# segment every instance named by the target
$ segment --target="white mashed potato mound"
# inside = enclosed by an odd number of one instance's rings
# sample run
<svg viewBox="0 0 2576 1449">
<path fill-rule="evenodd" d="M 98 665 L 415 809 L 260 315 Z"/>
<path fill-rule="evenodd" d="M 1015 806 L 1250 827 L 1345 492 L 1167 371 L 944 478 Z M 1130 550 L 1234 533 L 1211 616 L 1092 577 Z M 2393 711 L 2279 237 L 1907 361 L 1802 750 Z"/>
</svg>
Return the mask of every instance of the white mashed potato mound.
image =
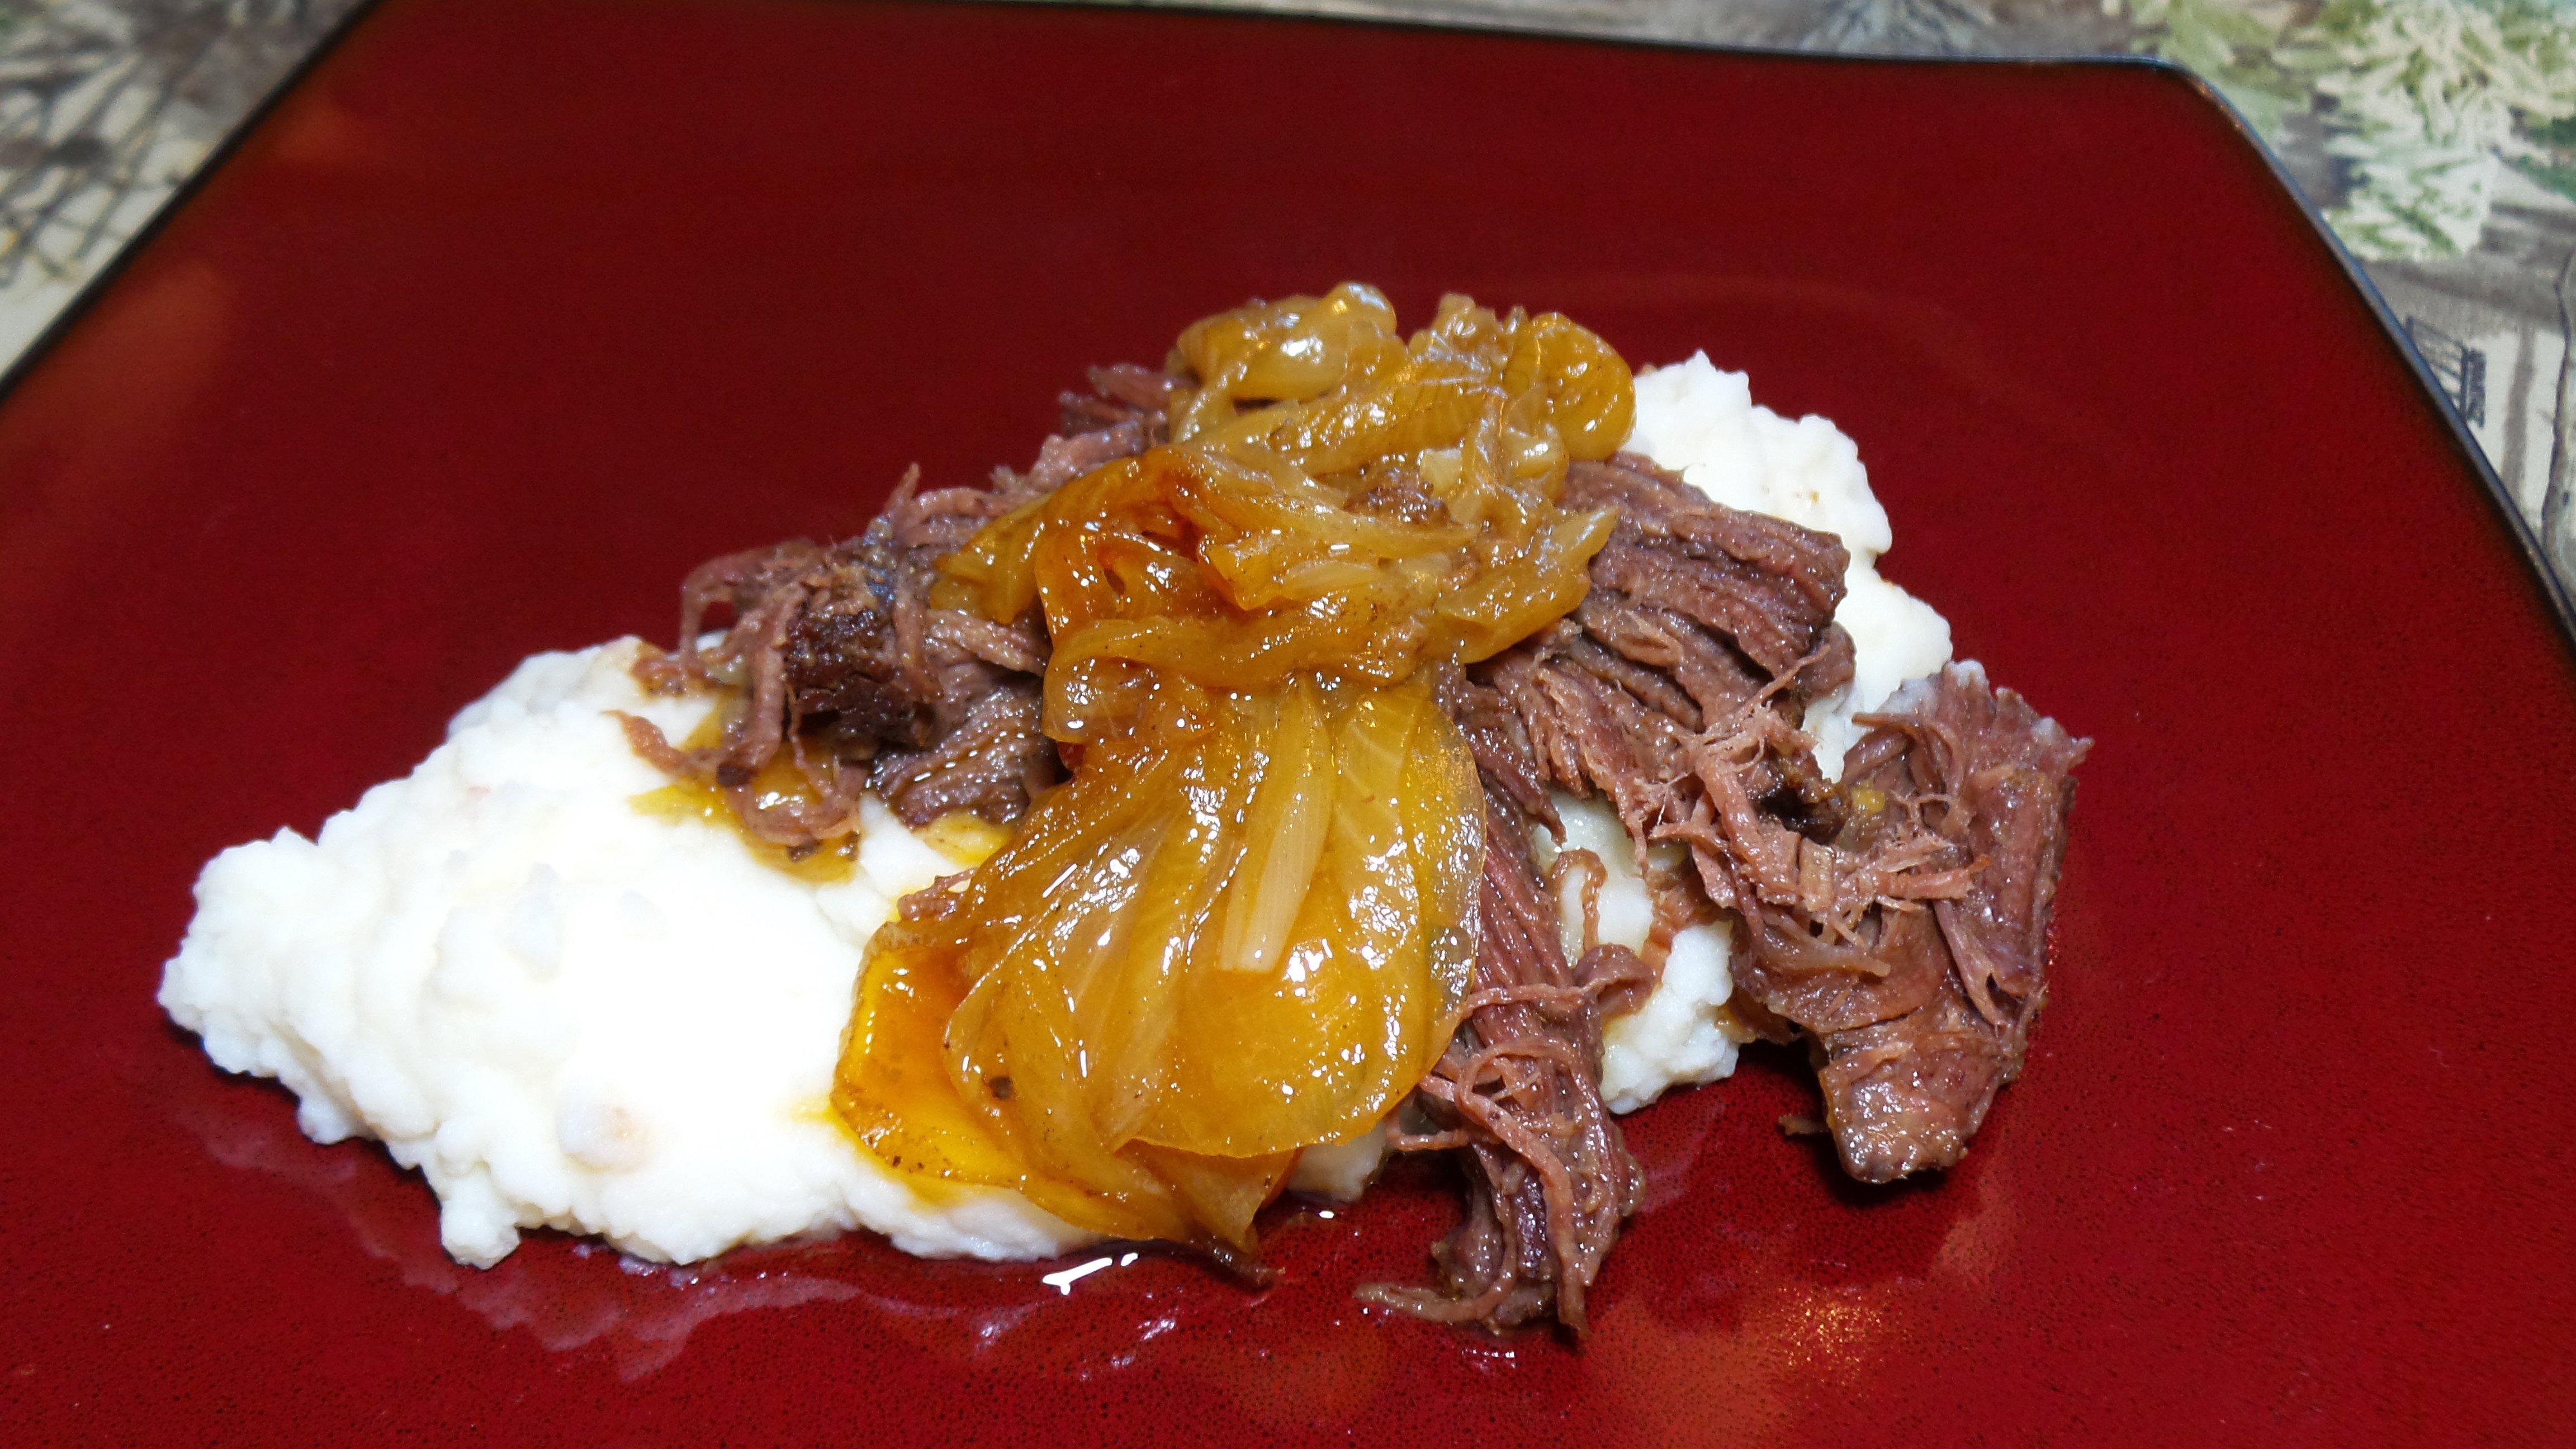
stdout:
<svg viewBox="0 0 2576 1449">
<path fill-rule="evenodd" d="M 452 723 L 447 740 L 408 777 L 377 786 L 309 841 L 291 831 L 217 855 L 197 883 L 198 913 L 165 975 L 159 1001 L 225 1069 L 279 1078 L 301 1098 L 300 1126 L 319 1142 L 366 1133 L 425 1176 L 440 1198 L 442 1243 L 455 1258 L 485 1267 L 512 1251 L 521 1230 L 545 1225 L 598 1236 L 641 1258 L 689 1262 L 741 1245 L 866 1226 L 916 1254 L 1019 1258 L 1054 1255 L 1087 1237 L 1007 1191 L 965 1191 L 933 1204 L 859 1152 L 830 1119 L 827 1098 L 862 947 L 897 897 L 957 868 L 870 801 L 859 865 L 849 881 L 818 887 L 765 864 L 725 827 L 647 816 L 631 800 L 668 782 L 626 746 L 612 709 L 646 716 L 676 739 L 695 726 L 707 703 L 646 696 L 627 672 L 638 646 L 632 639 L 576 653 L 539 654 Z"/>
<path fill-rule="evenodd" d="M 580 652 L 537 655 L 453 721 L 446 741 L 408 777 L 377 786 L 309 841 L 291 831 L 221 853 L 198 880 L 198 913 L 165 975 L 159 1001 L 228 1070 L 279 1078 L 300 1097 L 299 1124 L 317 1142 L 372 1135 L 437 1191 L 444 1247 L 459 1260 L 488 1267 L 534 1226 L 596 1235 L 641 1258 L 687 1262 L 747 1244 L 868 1227 L 915 1255 L 1049 1257 L 1091 1239 L 1007 1190 L 951 1190 L 934 1202 L 867 1157 L 832 1123 L 827 1098 L 864 945 L 899 897 L 958 867 L 868 799 L 857 872 L 823 885 L 772 868 L 722 825 L 645 814 L 633 801 L 668 782 L 628 748 L 612 711 L 641 714 L 678 739 L 702 719 L 707 701 L 647 696 L 628 672 L 639 645 L 631 638 Z M 1839 534 L 1852 555 L 1838 618 L 1855 640 L 1855 680 L 1806 714 L 1829 772 L 1859 734 L 1851 719 L 1950 658 L 1947 621 L 1875 572 L 1891 533 L 1850 439 L 1821 417 L 1790 421 L 1752 403 L 1745 376 L 1717 371 L 1704 355 L 1636 377 L 1636 423 L 1628 444 L 1716 501 Z M 1614 1111 L 1635 1111 L 1674 1086 L 1728 1076 L 1738 1053 L 1719 1016 L 1731 989 L 1729 927 L 1721 921 L 1680 931 L 1649 1000 L 1604 1028 L 1603 1094 Z M 1558 796 L 1569 844 L 1598 854 L 1609 876 L 1596 896 L 1600 940 L 1643 948 L 1652 912 L 1635 853 L 1606 805 Z M 1343 1200 L 1358 1196 L 1386 1153 L 1383 1128 L 1304 1154 L 1290 1186 Z M 1567 880 L 1568 949 L 1581 947 L 1581 886 Z"/>
</svg>

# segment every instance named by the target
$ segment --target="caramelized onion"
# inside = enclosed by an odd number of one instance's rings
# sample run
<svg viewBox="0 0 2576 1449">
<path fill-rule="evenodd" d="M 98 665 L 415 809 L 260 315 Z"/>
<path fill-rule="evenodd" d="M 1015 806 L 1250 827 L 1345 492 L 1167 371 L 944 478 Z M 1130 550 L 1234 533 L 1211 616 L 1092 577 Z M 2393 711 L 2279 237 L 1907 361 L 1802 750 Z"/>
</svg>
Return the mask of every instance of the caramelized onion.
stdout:
<svg viewBox="0 0 2576 1449">
<path fill-rule="evenodd" d="M 1077 767 L 951 895 L 913 902 L 871 942 L 833 1096 L 840 1117 L 882 1161 L 923 1178 L 1014 1187 L 1071 1222 L 1115 1237 L 1176 1239 L 1249 1260 L 1253 1220 L 1302 1148 L 1365 1133 L 1421 1079 L 1455 1031 L 1473 964 L 1475 883 L 1483 855 L 1483 791 L 1463 738 L 1434 701 L 1422 666 L 1490 657 L 1573 609 L 1612 517 L 1557 506 L 1568 461 L 1608 456 L 1628 431 L 1634 399 L 1627 367 L 1600 339 L 1557 314 L 1501 316 L 1454 295 L 1409 339 L 1375 290 L 1348 284 L 1325 296 L 1251 305 L 1194 323 L 1175 346 L 1171 443 L 1100 468 L 990 524 L 944 561 L 936 602 L 1008 624 L 1035 612 L 1051 639 L 1043 723 Z"/>
</svg>

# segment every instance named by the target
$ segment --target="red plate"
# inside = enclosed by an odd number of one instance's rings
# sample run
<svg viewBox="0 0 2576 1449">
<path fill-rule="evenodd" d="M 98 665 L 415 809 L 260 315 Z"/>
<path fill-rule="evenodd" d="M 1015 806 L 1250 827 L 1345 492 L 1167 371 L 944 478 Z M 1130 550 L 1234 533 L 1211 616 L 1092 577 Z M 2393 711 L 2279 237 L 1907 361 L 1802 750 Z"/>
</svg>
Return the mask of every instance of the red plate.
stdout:
<svg viewBox="0 0 2576 1449">
<path fill-rule="evenodd" d="M 0 403 L 0 750 L 11 763 L 0 1068 L 5 1417 L 21 1440 L 530 1441 L 1466 1442 L 1573 1432 L 1585 1443 L 2533 1440 L 2574 1417 L 2567 1021 L 2576 1016 L 2576 672 L 2549 603 L 2461 445 L 2325 242 L 2226 115 L 2178 73 L 2134 66 L 1860 64 L 1243 19 L 1023 9 L 391 0 L 282 104 Z M 430 1195 L 370 1146 L 305 1143 L 278 1088 L 220 1076 L 151 1001 L 208 854 L 287 824 L 306 831 L 431 748 L 446 716 L 529 651 L 672 628 L 676 580 L 699 558 L 786 535 L 853 530 L 906 462 L 953 481 L 1028 455 L 1084 363 L 1157 357 L 1180 324 L 1222 304 L 1370 279 L 1419 319 L 1443 289 L 1576 314 L 1641 361 L 1707 348 L 1777 409 L 1827 413 L 1858 439 L 1898 531 L 1888 572 L 1950 613 L 1962 650 L 2100 743 L 2083 773 L 2051 1004 L 2029 1062 L 1961 1171 L 1906 1191 L 1861 1191 L 1773 1125 L 1812 1093 L 1785 1057 L 1634 1119 L 1653 1191 L 1599 1286 L 1591 1345 L 1484 1341 L 1359 1309 L 1354 1281 L 1414 1274 L 1451 1208 L 1436 1177 L 1405 1178 L 1352 1213 L 1275 1229 L 1281 1284 L 1255 1296 L 1163 1259 L 1049 1285 L 1037 1269 L 915 1263 L 862 1239 L 665 1274 L 546 1237 L 484 1274 L 439 1255 Z"/>
</svg>

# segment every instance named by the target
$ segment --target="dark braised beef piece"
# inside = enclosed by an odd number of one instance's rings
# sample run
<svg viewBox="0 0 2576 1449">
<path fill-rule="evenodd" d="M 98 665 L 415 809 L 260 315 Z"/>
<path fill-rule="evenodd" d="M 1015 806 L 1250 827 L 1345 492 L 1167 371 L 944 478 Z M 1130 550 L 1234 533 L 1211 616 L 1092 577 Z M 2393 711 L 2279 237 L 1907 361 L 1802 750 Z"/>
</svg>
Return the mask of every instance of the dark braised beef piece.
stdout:
<svg viewBox="0 0 2576 1449">
<path fill-rule="evenodd" d="M 1570 965 L 1559 940 L 1557 903 L 1533 864 L 1527 843 L 1534 820 L 1489 783 L 1479 907 L 1481 941 L 1464 1022 L 1415 1099 L 1437 1131 L 1396 1137 L 1397 1150 L 1455 1150 L 1467 1179 L 1467 1215 L 1433 1253 L 1440 1280 L 1435 1286 L 1369 1285 L 1360 1297 L 1424 1318 L 1500 1331 L 1553 1316 L 1579 1335 L 1587 1330 L 1586 1295 L 1634 1202 L 1638 1173 L 1600 1094 L 1601 997 L 1649 978 L 1643 963 L 1622 946 L 1598 946 Z"/>
<path fill-rule="evenodd" d="M 1653 837 L 1674 781 L 1687 773 L 1687 756 L 1701 733 L 1749 711 L 1776 722 L 1785 741 L 1808 702 L 1850 678 L 1851 641 L 1832 620 L 1849 555 L 1836 538 L 1781 521 L 1722 507 L 1640 458 L 1622 453 L 1608 463 L 1575 463 L 1565 485 L 1569 506 L 1616 509 L 1620 522 L 1591 568 L 1592 591 L 1570 618 L 1480 667 L 1477 674 L 1506 700 L 1547 780 L 1577 795 L 1606 795 L 1640 849 Z M 1827 832 L 1836 824 L 1834 793 L 1804 749 L 1795 747 L 1768 761 L 1756 799 Z"/>
<path fill-rule="evenodd" d="M 1737 915 L 1751 949 L 1738 952 L 1738 1017 L 1780 1040 L 1810 1040 L 1839 1152 L 1852 1175 L 1875 1183 L 1958 1161 L 1998 1088 L 2014 1076 L 2044 989 L 2046 934 L 2075 767 L 2087 747 L 1969 665 L 1914 684 L 1849 757 L 1841 787 L 1823 778 L 1796 723 L 1808 702 L 1850 679 L 1850 639 L 1830 622 L 1848 555 L 1832 537 L 1715 505 L 1642 459 L 1624 455 L 1571 470 L 1568 501 L 1619 510 L 1621 523 L 1592 568 L 1592 592 L 1572 617 L 1476 671 L 1507 705 L 1516 731 L 1453 706 L 1490 780 L 1516 782 L 1503 742 L 1519 744 L 1545 784 L 1609 798 L 1637 845 L 1673 839 L 1691 847 L 1699 901 Z"/>
<path fill-rule="evenodd" d="M 1106 463 L 1141 452 L 1164 435 L 1162 404 L 1171 380 L 1124 365 L 1093 370 L 1098 393 L 1087 405 L 1068 393 L 1064 408 L 1070 433 L 1048 438 L 1028 472 L 997 469 L 986 486 L 919 491 L 916 469 L 860 537 L 826 548 L 801 540 L 712 560 L 692 573 L 684 586 L 679 650 L 639 670 L 655 688 L 679 689 L 716 679 L 741 689 L 743 703 L 720 744 L 702 751 L 681 751 L 641 719 L 625 722 L 636 748 L 674 774 L 710 780 L 724 791 L 753 835 L 804 849 L 854 829 L 859 796 L 873 788 L 906 823 L 918 826 L 957 810 L 1007 824 L 1026 810 L 1032 792 L 1061 776 L 1054 746 L 1041 732 L 1038 683 L 1049 652 L 1043 624 L 1034 614 L 1006 625 L 929 602 L 938 559 L 966 542 L 985 523 Z M 806 783 L 810 799 L 762 802 L 752 781 L 784 750 Z M 701 621 L 718 605 L 730 605 L 735 619 L 721 640 L 701 649 Z"/>
<path fill-rule="evenodd" d="M 1610 462 L 1573 464 L 1564 491 L 1569 506 L 1616 509 L 1620 521 L 1590 569 L 1591 593 L 1571 617 L 1460 678 L 1441 680 L 1441 702 L 1468 742 L 1488 789 L 1487 853 L 1479 900 L 1483 935 L 1468 1018 L 1415 1103 L 1439 1131 L 1397 1139 L 1399 1148 L 1458 1150 L 1469 1196 L 1463 1222 L 1433 1253 L 1440 1279 L 1429 1288 L 1368 1287 L 1363 1297 L 1424 1317 L 1502 1330 L 1552 1315 L 1579 1335 L 1586 1327 L 1585 1296 L 1634 1201 L 1635 1167 L 1599 1094 L 1603 1002 L 1632 1007 L 1655 980 L 1654 967 L 1620 946 L 1597 946 L 1569 965 L 1559 941 L 1557 896 L 1541 882 L 1526 847 L 1534 825 L 1558 826 L 1548 788 L 1608 796 L 1641 848 L 1652 839 L 1705 729 L 1756 714 L 1787 742 L 1805 702 L 1850 677 L 1850 642 L 1831 621 L 1848 556 L 1835 538 L 1718 506 L 1644 460 L 1623 454 Z M 1772 761 L 1765 794 L 1802 819 L 1836 820 L 1833 793 L 1801 748 Z M 1695 892 L 1677 914 L 1705 911 Z"/>
<path fill-rule="evenodd" d="M 1967 867 L 1964 889 L 1932 896 L 1927 908 L 1882 902 L 1862 928 L 1869 954 L 1887 967 L 1884 977 L 1835 971 L 1801 975 L 1821 922 L 1814 913 L 1791 912 L 1792 931 L 1767 916 L 1763 942 L 1741 979 L 1766 1007 L 1812 1032 L 1829 1122 L 1847 1171 L 1875 1183 L 1960 1160 L 1999 1088 L 2017 1077 L 2032 1023 L 2044 999 L 2047 938 L 2074 787 L 2069 774 L 2090 747 L 1969 664 L 1907 687 L 1849 756 L 1844 777 L 1852 816 L 1834 844 L 1842 855 L 1886 862 L 1925 838 L 1940 842 L 1930 867 Z"/>
<path fill-rule="evenodd" d="M 1131 423 L 1138 425 L 1142 442 L 1136 451 L 1168 441 L 1167 413 L 1175 390 L 1185 380 L 1171 373 L 1123 363 L 1089 369 L 1090 393 L 1067 391 L 1059 395 L 1062 434 L 1068 438 L 1109 430 Z"/>
<path fill-rule="evenodd" d="M 1708 897 L 1743 922 L 1747 947 L 1735 956 L 1744 1018 L 1782 1041 L 1806 1036 L 1820 1073 L 1828 1121 L 1847 1171 L 1873 1183 L 1957 1162 L 1997 1089 L 2017 1072 L 2029 1028 L 2042 999 L 2047 927 L 2072 787 L 2068 774 L 2087 748 L 2009 691 L 1993 691 L 1972 664 L 1909 685 L 1897 713 L 1864 718 L 1877 727 L 1847 757 L 1840 829 L 1827 839 L 1760 805 L 1755 793 L 1783 755 L 1804 747 L 1758 715 L 1694 747 L 1689 775 L 1675 781 L 1658 837 L 1686 841 Z"/>
</svg>

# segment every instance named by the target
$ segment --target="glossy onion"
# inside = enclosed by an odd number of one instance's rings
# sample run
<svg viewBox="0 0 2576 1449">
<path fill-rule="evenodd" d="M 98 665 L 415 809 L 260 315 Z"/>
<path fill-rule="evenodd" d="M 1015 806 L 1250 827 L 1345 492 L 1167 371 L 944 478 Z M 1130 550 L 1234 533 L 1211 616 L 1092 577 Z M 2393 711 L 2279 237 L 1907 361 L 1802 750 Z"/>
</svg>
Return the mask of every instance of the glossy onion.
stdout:
<svg viewBox="0 0 2576 1449">
<path fill-rule="evenodd" d="M 1374 289 L 1348 286 L 1205 318 L 1182 334 L 1171 365 L 1197 380 L 1174 401 L 1171 444 L 1100 469 L 985 529 L 944 563 L 940 600 L 1006 622 L 1036 609 L 1051 636 L 1044 720 L 1074 770 L 954 892 L 920 899 L 871 941 L 835 1087 L 835 1110 L 872 1153 L 916 1179 L 1014 1187 L 1067 1220 L 1115 1237 L 1173 1239 L 1248 1258 L 1254 1217 L 1304 1148 L 1366 1132 L 1419 1080 L 1454 1032 L 1475 950 L 1482 788 L 1462 739 L 1436 702 L 1426 667 L 1483 659 L 1555 621 L 1578 603 L 1611 518 L 1557 507 L 1568 460 L 1605 456 L 1627 432 L 1634 402 L 1627 367 L 1604 342 L 1558 315 L 1500 317 L 1458 296 L 1409 339 Z"/>
</svg>

